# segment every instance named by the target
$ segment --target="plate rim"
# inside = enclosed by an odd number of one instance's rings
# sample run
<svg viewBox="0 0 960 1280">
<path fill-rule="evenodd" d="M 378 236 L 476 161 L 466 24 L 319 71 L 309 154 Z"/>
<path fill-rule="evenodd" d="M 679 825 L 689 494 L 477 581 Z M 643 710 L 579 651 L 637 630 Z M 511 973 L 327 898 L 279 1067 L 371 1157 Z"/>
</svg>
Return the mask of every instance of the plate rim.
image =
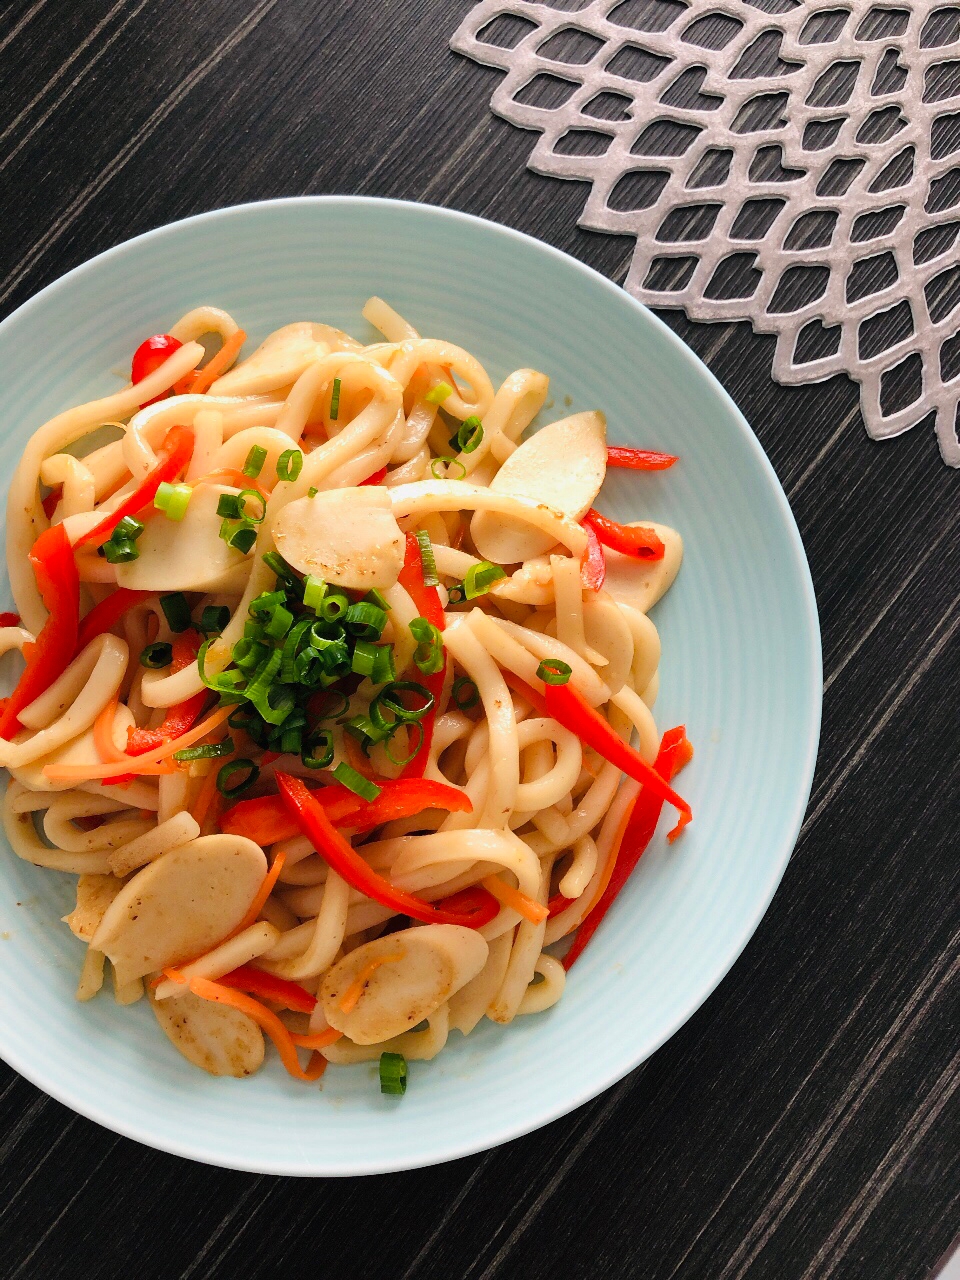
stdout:
<svg viewBox="0 0 960 1280">
<path fill-rule="evenodd" d="M 812 791 L 822 723 L 823 673 L 821 631 L 812 575 L 796 520 L 776 471 L 742 412 L 711 370 L 658 315 L 600 272 L 555 246 L 493 219 L 435 205 L 388 197 L 341 194 L 317 194 L 263 199 L 211 209 L 151 228 L 104 250 L 67 271 L 30 296 L 0 322 L 0 335 L 69 281 L 94 271 L 106 260 L 120 257 L 144 241 L 158 242 L 187 225 L 294 207 L 377 206 L 492 230 L 575 270 L 636 310 L 668 342 L 688 373 L 706 380 L 710 390 L 721 400 L 766 479 L 785 530 L 800 588 L 798 600 L 805 625 L 805 648 L 812 681 L 803 705 L 806 732 L 801 773 L 803 782 L 794 795 L 788 835 L 769 869 L 756 909 L 742 924 L 722 961 L 658 1036 L 637 1058 L 629 1054 L 626 1062 L 527 1121 L 509 1124 L 483 1141 L 468 1141 L 424 1158 L 383 1162 L 368 1160 L 340 1166 L 326 1162 L 323 1167 L 269 1158 L 241 1159 L 191 1147 L 188 1143 L 115 1118 L 94 1103 L 78 1102 L 67 1087 L 50 1087 L 32 1067 L 0 1042 L 0 1055 L 12 1068 L 47 1095 L 100 1126 L 156 1150 L 215 1167 L 274 1176 L 315 1177 L 365 1176 L 429 1167 L 493 1149 L 543 1127 L 598 1097 L 651 1057 L 691 1018 L 724 980 L 756 932 L 782 880 L 800 834 Z"/>
</svg>

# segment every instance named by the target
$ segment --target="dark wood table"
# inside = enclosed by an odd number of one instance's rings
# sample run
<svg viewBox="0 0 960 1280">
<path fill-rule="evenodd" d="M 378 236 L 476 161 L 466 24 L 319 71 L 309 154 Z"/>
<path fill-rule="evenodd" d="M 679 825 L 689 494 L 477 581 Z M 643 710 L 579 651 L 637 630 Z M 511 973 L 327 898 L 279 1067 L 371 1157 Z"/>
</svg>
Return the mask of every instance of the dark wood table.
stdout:
<svg viewBox="0 0 960 1280">
<path fill-rule="evenodd" d="M 566 1118 L 495 1151 L 424 1171 L 360 1180 L 293 1180 L 225 1172 L 154 1152 L 78 1118 L 0 1065 L 0 1274 L 13 1278 L 246 1280 L 278 1273 L 390 1280 L 639 1277 L 649 1280 L 922 1280 L 960 1229 L 960 1059 L 957 1043 L 960 636 L 959 475 L 943 466 L 926 425 L 882 447 L 864 436 L 855 386 L 839 376 L 816 388 L 781 389 L 769 379 L 772 344 L 743 325 L 696 326 L 669 312 L 664 318 L 719 376 L 753 425 L 789 495 L 807 547 L 821 611 L 826 679 L 823 738 L 813 796 L 796 852 L 770 911 L 728 979 L 675 1037 L 619 1085 Z M 575 229 L 585 190 L 525 171 L 531 140 L 488 112 L 496 75 L 450 54 L 446 44 L 468 4 L 445 0 L 5 0 L 0 9 L 0 304 L 4 315 L 72 266 L 143 230 L 214 207 L 279 195 L 340 192 L 393 196 L 454 207 L 510 224 L 565 250 L 617 281 L 624 277 L 632 243 Z"/>
</svg>

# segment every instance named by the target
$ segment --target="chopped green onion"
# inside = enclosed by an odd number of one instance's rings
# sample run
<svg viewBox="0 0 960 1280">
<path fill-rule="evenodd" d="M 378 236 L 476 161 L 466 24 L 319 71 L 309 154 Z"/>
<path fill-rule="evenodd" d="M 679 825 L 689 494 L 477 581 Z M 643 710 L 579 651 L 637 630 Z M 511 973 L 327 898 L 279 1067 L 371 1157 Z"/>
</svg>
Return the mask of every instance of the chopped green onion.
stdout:
<svg viewBox="0 0 960 1280">
<path fill-rule="evenodd" d="M 564 685 L 569 682 L 573 669 L 566 663 L 561 660 L 552 658 L 546 658 L 540 662 L 536 674 L 545 684 L 554 685 Z"/>
<path fill-rule="evenodd" d="M 464 576 L 463 587 L 465 596 L 468 600 L 476 598 L 488 592 L 493 583 L 507 576 L 503 568 L 488 561 L 482 561 L 475 565 L 471 565 Z"/>
<path fill-rule="evenodd" d="M 311 486 L 308 490 L 307 498 L 314 498 L 320 490 L 315 486 Z"/>
<path fill-rule="evenodd" d="M 369 591 L 364 598 L 364 602 L 372 604 L 386 612 L 390 611 L 390 605 L 380 591 L 374 588 Z"/>
<path fill-rule="evenodd" d="M 278 480 L 284 482 L 293 482 L 299 477 L 303 464 L 303 453 L 297 449 L 289 449 L 282 452 L 277 460 L 276 469 Z"/>
<path fill-rule="evenodd" d="M 341 391 L 341 378 L 335 378 L 332 387 L 330 406 L 330 419 L 335 422 L 338 418 L 340 397 Z"/>
<path fill-rule="evenodd" d="M 304 636 L 311 626 L 311 618 L 304 618 L 297 621 L 288 632 L 283 645 L 280 678 L 284 683 L 297 683 L 296 659 L 304 645 Z"/>
<path fill-rule="evenodd" d="M 241 525 L 227 540 L 229 546 L 244 554 L 248 554 L 257 540 L 257 533 L 255 529 L 247 525 Z"/>
<path fill-rule="evenodd" d="M 284 754 L 300 754 L 302 747 L 302 733 L 300 727 L 287 728 L 285 723 L 284 727 L 280 740 L 280 751 Z"/>
<path fill-rule="evenodd" d="M 394 730 L 383 744 L 385 753 L 390 761 L 395 765 L 402 768 L 411 762 L 423 747 L 425 736 L 423 725 L 419 722 L 413 722 L 403 726 L 407 731 L 416 730 L 416 745 L 403 757 L 396 757 L 391 749 L 393 740 L 401 726 L 394 726 Z"/>
<path fill-rule="evenodd" d="M 247 671 L 255 671 L 268 656 L 270 652 L 269 647 L 257 639 L 251 638 L 245 636 L 236 642 L 232 650 L 232 661 L 241 669 Z"/>
<path fill-rule="evenodd" d="M 154 500 L 154 507 L 166 514 L 169 519 L 180 522 L 184 517 L 193 492 L 191 486 L 184 484 L 172 484 L 168 482 L 160 482 Z"/>
<path fill-rule="evenodd" d="M 149 645 L 140 653 L 140 664 L 149 669 L 160 669 L 168 666 L 172 662 L 173 652 L 171 643 L 158 642 Z"/>
<path fill-rule="evenodd" d="M 219 496 L 216 512 L 217 516 L 232 520 L 240 519 L 243 513 L 242 501 L 238 495 L 224 493 Z"/>
<path fill-rule="evenodd" d="M 361 742 L 365 754 L 369 754 L 369 747 L 387 739 L 393 731 L 392 727 L 383 728 L 376 724 L 367 716 L 359 714 L 352 717 L 344 723 L 344 730 L 349 732 Z"/>
<path fill-rule="evenodd" d="M 263 554 L 263 562 L 281 579 L 287 582 L 292 583 L 295 579 L 295 575 L 290 567 L 279 553 L 272 551 Z"/>
<path fill-rule="evenodd" d="M 206 640 L 201 646 L 197 656 L 198 670 L 201 680 L 205 686 L 221 694 L 232 697 L 238 695 L 247 696 L 246 690 L 241 688 L 246 678 L 242 671 L 232 671 L 219 674 L 208 675 L 205 666 L 206 655 L 211 643 L 210 639 Z"/>
<path fill-rule="evenodd" d="M 342 699 L 342 703 L 331 710 L 328 710 L 318 715 L 319 720 L 335 719 L 343 714 L 349 707 L 349 698 L 340 690 L 331 690 L 327 691 L 327 696 Z"/>
<path fill-rule="evenodd" d="M 284 604 L 286 599 L 284 592 L 280 591 L 265 592 L 255 598 L 249 605 L 249 613 L 254 615 L 270 614 L 276 606 Z"/>
<path fill-rule="evenodd" d="M 117 524 L 110 539 L 120 542 L 136 541 L 144 531 L 145 527 L 144 523 L 131 516 L 124 516 Z"/>
<path fill-rule="evenodd" d="M 455 436 L 451 437 L 449 444 L 452 449 L 456 449 L 460 452 L 469 454 L 476 450 L 482 442 L 484 433 L 480 418 L 475 415 L 471 415 L 462 422 Z"/>
<path fill-rule="evenodd" d="M 405 1057 L 400 1053 L 384 1052 L 380 1055 L 379 1064 L 379 1076 L 381 1093 L 386 1095 L 401 1096 L 405 1094 L 407 1086 L 407 1065 Z"/>
<path fill-rule="evenodd" d="M 173 753 L 173 759 L 182 763 L 205 759 L 213 759 L 233 753 L 234 745 L 231 737 L 227 737 L 218 743 L 205 744 L 184 749 Z"/>
<path fill-rule="evenodd" d="M 369 802 L 373 801 L 380 795 L 381 789 L 350 766 L 344 762 L 340 762 L 333 771 L 333 775 L 340 784 Z"/>
<path fill-rule="evenodd" d="M 415 535 L 420 551 L 423 580 L 425 586 L 438 586 L 439 582 L 435 557 L 430 536 L 426 530 L 416 530 Z"/>
<path fill-rule="evenodd" d="M 423 719 L 436 703 L 434 697 L 424 685 L 410 681 L 396 681 L 381 689 L 370 704 L 370 715 L 376 725 L 381 728 L 392 726 L 395 721 L 409 723 Z M 399 694 L 407 692 L 424 699 L 423 706 L 412 709 L 408 708 L 400 701 Z M 396 720 L 388 720 L 383 713 L 385 709 L 392 714 Z"/>
<path fill-rule="evenodd" d="M 452 456 L 441 456 L 434 459 L 431 465 L 431 472 L 434 478 L 441 479 L 452 478 L 444 474 L 441 474 L 437 469 L 438 465 L 455 466 L 459 466 L 461 474 L 454 478 L 461 479 L 466 476 L 466 469 L 462 462 L 458 459 Z"/>
<path fill-rule="evenodd" d="M 387 613 L 375 605 L 367 602 L 359 602 L 348 607 L 344 615 L 344 623 L 352 634 L 362 639 L 379 639 L 386 625 L 387 619 Z"/>
<path fill-rule="evenodd" d="M 273 707 L 269 700 L 269 692 L 280 669 L 282 658 L 281 650 L 277 649 L 272 651 L 267 659 L 256 673 L 245 691 L 247 698 L 256 708 L 264 720 L 271 724 L 280 724 L 286 717 L 287 711 Z"/>
<path fill-rule="evenodd" d="M 103 544 L 103 555 L 109 564 L 119 564 L 131 562 L 139 558 L 140 552 L 133 541 L 112 538 Z"/>
<path fill-rule="evenodd" d="M 260 773 L 259 767 L 249 758 L 244 758 L 227 763 L 220 768 L 217 775 L 217 788 L 221 795 L 228 799 L 234 798 L 246 790 L 258 780 Z M 230 779 L 238 773 L 243 773 L 247 775 L 238 783 L 230 786 Z"/>
<path fill-rule="evenodd" d="M 267 457 L 267 451 L 264 447 L 257 445 L 253 445 L 249 451 L 242 469 L 243 474 L 251 478 L 258 478 Z"/>
<path fill-rule="evenodd" d="M 447 589 L 448 604 L 458 604 L 464 602 L 466 598 L 464 588 L 462 583 L 458 584 L 451 584 Z"/>
<path fill-rule="evenodd" d="M 445 658 L 441 634 L 438 628 L 423 617 L 417 617 L 409 623 L 409 630 L 418 643 L 414 655 L 414 662 L 424 674 L 434 674 L 443 669 Z"/>
<path fill-rule="evenodd" d="M 376 657 L 370 679 L 375 684 L 385 684 L 396 680 L 393 646 L 389 645 L 377 645 L 376 650 Z"/>
<path fill-rule="evenodd" d="M 301 760 L 305 767 L 312 769 L 325 769 L 333 762 L 334 756 L 333 733 L 329 728 L 314 733 L 302 749 Z M 323 746 L 323 751 L 319 756 L 315 754 L 316 748 Z"/>
<path fill-rule="evenodd" d="M 248 488 L 240 491 L 237 497 L 239 508 L 239 517 L 246 522 L 256 525 L 261 524 L 265 518 L 266 500 L 259 490 Z M 248 498 L 259 504 L 259 512 L 254 514 L 248 511 L 245 504 Z"/>
<path fill-rule="evenodd" d="M 190 607 L 182 591 L 160 596 L 160 604 L 171 631 L 178 633 L 185 631 L 192 625 Z"/>
<path fill-rule="evenodd" d="M 337 621 L 345 615 L 350 606 L 347 596 L 338 592 L 333 592 L 326 596 L 319 607 L 319 616 L 327 622 Z"/>
<path fill-rule="evenodd" d="M 461 676 L 454 680 L 451 692 L 452 699 L 457 707 L 462 710 L 468 710 L 478 705 L 480 700 L 477 685 L 473 680 L 465 676 Z"/>
<path fill-rule="evenodd" d="M 442 404 L 449 396 L 453 394 L 453 388 L 447 383 L 442 381 L 433 387 L 425 394 L 424 399 L 427 403 L 438 405 Z"/>
<path fill-rule="evenodd" d="M 351 669 L 353 673 L 365 676 L 372 675 L 377 657 L 377 647 L 370 642 L 361 640 L 356 642 L 351 661 Z"/>
<path fill-rule="evenodd" d="M 306 607 L 312 609 L 316 612 L 324 597 L 327 589 L 325 581 L 312 575 L 308 575 L 304 583 L 304 589 L 303 602 Z"/>
<path fill-rule="evenodd" d="M 279 604 L 273 608 L 264 628 L 266 636 L 275 640 L 279 640 L 285 636 L 293 624 L 294 616 L 290 610 Z"/>
<path fill-rule="evenodd" d="M 226 606 L 219 606 L 207 605 L 202 611 L 198 629 L 206 635 L 222 632 L 230 621 L 230 609 Z"/>
</svg>

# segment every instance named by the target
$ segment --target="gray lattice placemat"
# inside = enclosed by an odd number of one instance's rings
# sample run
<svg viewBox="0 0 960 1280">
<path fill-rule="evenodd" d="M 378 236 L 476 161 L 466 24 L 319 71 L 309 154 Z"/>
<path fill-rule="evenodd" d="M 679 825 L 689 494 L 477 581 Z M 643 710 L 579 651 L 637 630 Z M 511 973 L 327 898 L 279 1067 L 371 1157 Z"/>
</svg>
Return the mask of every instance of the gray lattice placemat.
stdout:
<svg viewBox="0 0 960 1280">
<path fill-rule="evenodd" d="M 833 0 L 554 0 L 480 0 L 452 39 L 453 49 L 508 73 L 493 95 L 491 109 L 514 124 L 541 132 L 528 164 L 537 172 L 592 183 L 580 224 L 594 230 L 638 237 L 625 288 L 648 305 L 679 307 L 698 320 L 750 320 L 756 329 L 778 335 L 773 374 L 781 383 L 806 383 L 844 372 L 859 381 L 866 429 L 876 439 L 896 436 L 933 414 L 943 458 L 960 467 L 960 24 L 960 6 L 926 3 L 843 4 Z"/>
</svg>

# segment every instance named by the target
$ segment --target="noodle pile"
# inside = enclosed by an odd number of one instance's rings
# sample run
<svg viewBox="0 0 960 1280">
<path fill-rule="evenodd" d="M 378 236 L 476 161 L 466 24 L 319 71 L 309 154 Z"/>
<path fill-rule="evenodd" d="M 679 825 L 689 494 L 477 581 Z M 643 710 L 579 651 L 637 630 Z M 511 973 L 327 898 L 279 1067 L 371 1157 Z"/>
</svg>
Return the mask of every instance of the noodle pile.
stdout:
<svg viewBox="0 0 960 1280">
<path fill-rule="evenodd" d="M 162 1029 L 189 1061 L 214 1074 L 248 1075 L 264 1061 L 265 1032 L 297 1079 L 316 1079 L 326 1064 L 380 1060 L 383 1091 L 402 1092 L 406 1060 L 434 1058 L 452 1033 L 545 1010 L 562 997 L 567 973 L 553 946 L 576 931 L 603 897 L 638 798 L 649 799 L 647 773 L 629 777 L 601 744 L 555 709 L 562 705 L 602 721 L 645 767 L 656 762 L 662 739 L 654 720 L 661 642 L 647 612 L 669 587 L 681 562 L 680 536 L 662 525 L 618 526 L 590 514 L 608 462 L 603 415 L 578 413 L 520 440 L 548 399 L 548 378 L 520 368 L 495 389 L 479 361 L 451 342 L 425 338 L 376 297 L 362 313 L 383 336 L 368 346 L 323 323 L 290 323 L 237 362 L 244 336 L 229 314 L 209 306 L 191 312 L 134 362 L 134 381 L 113 395 L 63 412 L 32 435 L 9 489 L 7 562 L 19 617 L 0 627 L 0 652 L 20 650 L 28 668 L 0 723 L 0 763 L 10 771 L 2 818 L 13 851 L 28 863 L 77 876 L 77 906 L 64 920 L 87 948 L 76 997 L 90 1000 L 109 974 L 119 1004 L 148 997 Z"/>
</svg>

